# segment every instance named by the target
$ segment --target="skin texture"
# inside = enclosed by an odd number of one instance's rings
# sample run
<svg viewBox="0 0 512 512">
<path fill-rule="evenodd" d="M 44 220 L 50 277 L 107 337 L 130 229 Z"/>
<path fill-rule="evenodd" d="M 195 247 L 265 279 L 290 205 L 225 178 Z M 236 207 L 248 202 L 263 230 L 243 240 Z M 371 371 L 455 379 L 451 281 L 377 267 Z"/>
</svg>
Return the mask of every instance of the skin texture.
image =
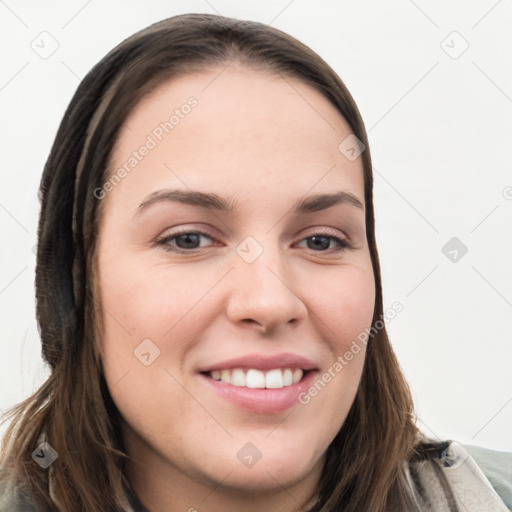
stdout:
<svg viewBox="0 0 512 512">
<path fill-rule="evenodd" d="M 349 162 L 337 147 L 352 130 L 324 96 L 302 82 L 233 64 L 169 80 L 142 99 L 128 117 L 116 143 L 111 164 L 114 171 L 124 164 L 156 128 L 192 96 L 199 102 L 105 197 L 105 214 L 100 227 L 97 266 L 104 325 L 102 359 L 109 390 L 125 421 L 122 432 L 127 452 L 135 460 L 126 468 L 133 487 L 143 504 L 152 512 L 185 510 L 212 511 L 297 510 L 312 497 L 321 471 L 325 451 L 342 425 L 355 396 L 364 361 L 364 348 L 306 405 L 299 403 L 279 414 L 261 414 L 241 409 L 215 393 L 196 372 L 200 367 L 241 355 L 292 352 L 316 361 L 320 377 L 366 328 L 371 326 L 375 298 L 374 277 L 366 238 L 364 210 L 345 203 L 304 215 L 294 215 L 292 205 L 304 196 L 346 190 L 365 203 L 361 158 Z M 221 212 L 168 201 L 153 204 L 137 215 L 137 207 L 152 193 L 163 188 L 200 190 L 238 201 L 235 212 Z M 208 233 L 189 254 L 170 253 L 154 241 L 173 234 L 178 227 Z M 250 235 L 264 251 L 250 265 L 235 251 L 238 245 Z M 145 338 L 160 349 L 160 355 L 146 367 L 133 353 Z M 244 466 L 236 453 L 250 441 L 263 456 L 253 467 Z M 333 238 L 322 251 L 308 237 L 325 234 L 352 241 L 353 248 L 336 251 L 338 244 Z M 166 245 L 179 249 L 176 237 Z"/>
</svg>

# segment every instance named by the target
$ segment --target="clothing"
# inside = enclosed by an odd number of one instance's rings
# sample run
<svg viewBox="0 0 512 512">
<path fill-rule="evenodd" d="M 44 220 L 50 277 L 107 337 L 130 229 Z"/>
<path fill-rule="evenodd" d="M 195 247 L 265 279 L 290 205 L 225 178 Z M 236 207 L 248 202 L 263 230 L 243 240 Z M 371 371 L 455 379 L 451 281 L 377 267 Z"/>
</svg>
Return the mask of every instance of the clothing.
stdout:
<svg viewBox="0 0 512 512">
<path fill-rule="evenodd" d="M 441 486 L 439 476 L 428 461 L 417 462 L 409 465 L 409 472 L 410 484 L 418 511 L 450 512 L 450 497 L 456 503 L 460 512 L 475 512 L 480 511 L 505 512 L 512 509 L 512 452 L 502 452 L 481 448 L 474 450 L 469 446 L 463 445 L 453 441 L 442 443 L 437 443 L 437 459 L 441 470 L 448 480 L 453 497 L 448 496 Z M 470 454 L 468 447 L 474 456 Z M 427 490 L 423 494 L 422 489 Z"/>
<path fill-rule="evenodd" d="M 461 512 L 503 512 L 512 511 L 512 452 L 502 452 L 464 444 L 453 441 L 435 443 L 435 458 L 439 464 L 439 469 L 446 477 L 450 485 L 454 500 Z M 450 497 L 445 494 L 440 482 L 439 475 L 428 460 L 420 460 L 409 464 L 407 472 L 411 494 L 414 498 L 416 507 L 409 512 L 450 512 Z M 33 504 L 20 498 L 12 500 L 0 493 L 0 512 L 39 512 Z M 134 512 L 149 512 L 140 502 L 130 486 L 126 484 L 125 492 Z M 0 492 L 2 487 L 0 481 Z"/>
<path fill-rule="evenodd" d="M 512 510 L 512 457 L 510 453 L 490 450 L 481 447 L 470 445 L 464 445 L 464 446 L 487 478 L 495 490 L 500 496 L 510 510 Z"/>
</svg>

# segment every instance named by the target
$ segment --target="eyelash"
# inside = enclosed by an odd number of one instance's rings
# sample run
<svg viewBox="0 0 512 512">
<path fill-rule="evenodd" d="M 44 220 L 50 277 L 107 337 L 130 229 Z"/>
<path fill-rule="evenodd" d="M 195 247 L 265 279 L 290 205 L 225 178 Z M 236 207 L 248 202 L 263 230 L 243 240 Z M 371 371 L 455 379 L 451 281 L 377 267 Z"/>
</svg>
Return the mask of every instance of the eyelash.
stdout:
<svg viewBox="0 0 512 512">
<path fill-rule="evenodd" d="M 165 251 L 180 254 L 197 254 L 201 248 L 188 249 L 183 249 L 174 247 L 168 244 L 170 241 L 182 235 L 187 234 L 201 235 L 213 240 L 213 237 L 204 232 L 187 229 L 183 229 L 175 232 L 156 241 L 155 244 L 160 247 L 162 247 Z M 322 253 L 339 252 L 353 248 L 352 244 L 346 239 L 341 238 L 325 232 L 318 232 L 302 239 L 299 242 L 318 236 L 330 239 L 335 241 L 340 245 L 335 249 L 331 249 L 316 251 L 309 249 L 311 252 L 322 254 Z"/>
</svg>

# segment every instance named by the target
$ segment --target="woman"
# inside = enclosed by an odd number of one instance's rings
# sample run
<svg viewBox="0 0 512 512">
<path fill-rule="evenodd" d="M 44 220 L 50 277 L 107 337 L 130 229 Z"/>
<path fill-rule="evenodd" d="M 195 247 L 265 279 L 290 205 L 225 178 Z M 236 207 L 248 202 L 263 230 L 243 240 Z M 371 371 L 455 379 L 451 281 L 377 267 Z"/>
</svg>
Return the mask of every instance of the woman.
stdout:
<svg viewBox="0 0 512 512">
<path fill-rule="evenodd" d="M 348 511 L 477 510 L 508 510 L 475 461 L 460 444 L 425 439 L 415 425 L 411 396 L 387 337 L 374 224 L 371 159 L 364 125 L 352 97 L 332 69 L 308 48 L 284 33 L 261 24 L 209 15 L 190 14 L 167 19 L 133 35 L 108 54 L 82 81 L 62 121 L 42 178 L 36 278 L 37 314 L 44 356 L 53 371 L 40 390 L 12 411 L 13 421 L 5 437 L 2 456 L 5 510 L 26 506 L 36 510 L 82 511 L 269 510 Z"/>
</svg>

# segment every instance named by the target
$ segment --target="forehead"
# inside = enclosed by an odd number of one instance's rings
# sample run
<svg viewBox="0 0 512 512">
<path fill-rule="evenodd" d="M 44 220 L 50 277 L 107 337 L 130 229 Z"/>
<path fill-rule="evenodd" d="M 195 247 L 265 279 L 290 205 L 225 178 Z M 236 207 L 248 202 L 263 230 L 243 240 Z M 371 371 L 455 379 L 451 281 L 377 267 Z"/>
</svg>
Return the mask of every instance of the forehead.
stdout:
<svg viewBox="0 0 512 512">
<path fill-rule="evenodd" d="M 343 188 L 363 196 L 363 176 L 361 158 L 351 161 L 340 152 L 339 145 L 351 132 L 349 125 L 332 104 L 321 93 L 302 81 L 282 75 L 231 65 L 169 79 L 139 101 L 127 118 L 118 136 L 111 161 L 111 173 L 124 166 L 129 174 L 111 195 L 133 196 L 151 192 L 159 185 L 221 192 L 226 188 L 252 191 L 266 186 L 281 187 L 303 195 L 314 186 L 314 192 Z M 142 157 L 133 155 L 144 146 L 149 148 Z"/>
</svg>

